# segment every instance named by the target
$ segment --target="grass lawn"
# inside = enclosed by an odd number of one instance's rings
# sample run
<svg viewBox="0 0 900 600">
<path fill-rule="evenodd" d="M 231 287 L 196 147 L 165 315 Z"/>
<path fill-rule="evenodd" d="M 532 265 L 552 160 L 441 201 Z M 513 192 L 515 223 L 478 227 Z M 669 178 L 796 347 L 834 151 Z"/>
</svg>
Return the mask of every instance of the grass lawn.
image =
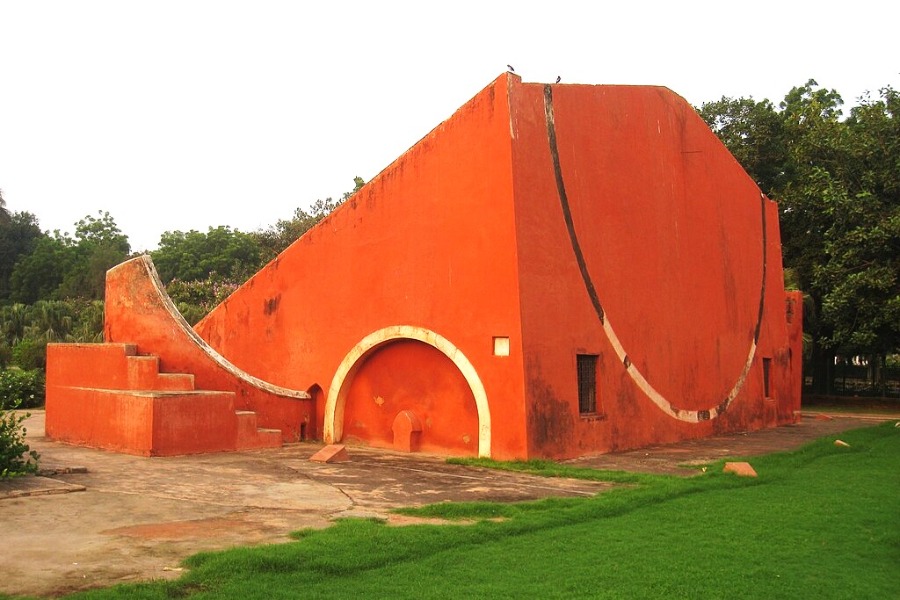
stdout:
<svg viewBox="0 0 900 600">
<path fill-rule="evenodd" d="M 607 477 L 630 483 L 590 499 L 555 499 L 519 504 L 441 504 L 403 513 L 461 519 L 459 524 L 392 527 L 368 520 L 343 520 L 326 530 L 297 532 L 297 542 L 196 555 L 185 562 L 191 569 L 178 581 L 122 586 L 72 596 L 81 598 L 231 598 L 272 600 L 282 598 L 483 598 L 580 597 L 605 598 L 899 598 L 897 578 L 900 573 L 900 429 L 891 424 L 840 434 L 851 447 L 836 447 L 828 437 L 794 452 L 751 459 L 760 477 L 749 479 L 721 473 L 721 463 L 695 478 L 626 476 L 579 469 L 566 471 L 565 476 Z M 553 463 L 530 463 L 516 468 L 554 469 Z"/>
</svg>

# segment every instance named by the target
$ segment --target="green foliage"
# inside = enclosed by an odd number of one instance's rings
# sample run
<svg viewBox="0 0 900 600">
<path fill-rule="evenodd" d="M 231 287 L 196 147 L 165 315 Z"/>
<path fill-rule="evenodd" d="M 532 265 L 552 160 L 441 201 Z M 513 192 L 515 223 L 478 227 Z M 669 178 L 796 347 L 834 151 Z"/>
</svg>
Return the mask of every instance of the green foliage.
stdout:
<svg viewBox="0 0 900 600">
<path fill-rule="evenodd" d="M 56 230 L 52 235 L 41 234 L 36 237 L 27 238 L 37 227 L 37 221 L 23 223 L 19 228 L 18 237 L 7 239 L 6 244 L 14 247 L 8 252 L 16 257 L 10 268 L 7 298 L 15 303 L 32 304 L 39 300 L 75 298 L 98 300 L 103 299 L 106 270 L 126 259 L 130 250 L 127 238 L 118 228 L 108 212 L 100 212 L 97 218 L 87 216 L 75 224 L 75 239 Z M 4 230 L 0 227 L 0 253 L 3 249 Z M 0 286 L 4 282 L 0 271 Z M 24 248 L 15 255 L 16 248 Z M 0 295 L 0 301 L 7 299 Z"/>
<path fill-rule="evenodd" d="M 6 408 L 0 407 L 0 479 L 14 477 L 37 472 L 40 455 L 32 449 L 25 442 L 27 431 L 21 424 L 31 415 L 14 412 L 18 407 L 18 403 L 14 403 Z"/>
<path fill-rule="evenodd" d="M 21 369 L 30 370 L 42 370 L 46 369 L 46 349 L 47 341 L 43 339 L 24 338 L 15 344 L 12 349 L 12 363 Z"/>
<path fill-rule="evenodd" d="M 45 397 L 45 384 L 43 371 L 37 370 L 7 369 L 0 372 L 0 408 L 24 408 L 35 408 L 43 405 Z"/>
<path fill-rule="evenodd" d="M 158 249 L 150 253 L 162 281 L 167 284 L 175 280 L 188 281 L 201 281 L 216 276 L 232 281 L 244 281 L 261 267 L 259 246 L 253 236 L 225 226 L 212 228 L 206 233 L 194 231 L 184 232 L 178 231 L 166 232 L 161 236 Z"/>
<path fill-rule="evenodd" d="M 76 223 L 75 234 L 74 256 L 56 294 L 57 298 L 79 298 L 99 300 L 104 298 L 106 271 L 125 260 L 129 256 L 130 246 L 127 236 L 122 233 L 108 212 L 101 211 L 98 218 L 87 216 Z"/>
<path fill-rule="evenodd" d="M 76 299 L 65 301 L 39 301 L 31 305 L 17 304 L 0 307 L 0 347 L 5 345 L 10 351 L 11 362 L 24 369 L 44 369 L 46 344 L 50 342 L 77 342 L 86 343 L 102 341 L 103 317 L 103 301 Z"/>
<path fill-rule="evenodd" d="M 0 304 L 9 301 L 11 290 L 10 286 L 12 273 L 18 261 L 23 257 L 28 255 L 33 251 L 38 239 L 43 235 L 35 216 L 26 212 L 17 212 L 7 216 L 7 220 L 0 219 Z"/>
<path fill-rule="evenodd" d="M 6 369 L 11 362 L 12 358 L 12 350 L 8 343 L 7 343 L 5 339 L 0 338 L 0 370 Z"/>
<path fill-rule="evenodd" d="M 214 273 L 204 280 L 198 281 L 184 281 L 176 279 L 167 285 L 167 291 L 184 318 L 193 326 L 239 287 L 239 283 L 226 280 Z"/>
<path fill-rule="evenodd" d="M 837 91 L 821 88 L 812 80 L 791 90 L 776 109 L 770 102 L 727 98 L 703 105 L 699 112 L 766 193 L 779 201 L 784 260 L 799 288 L 810 295 L 805 305 L 804 328 L 810 339 L 818 380 L 825 380 L 836 355 L 878 354 L 882 357 L 900 351 L 900 177 L 900 94 L 889 87 L 880 90 L 878 98 L 863 97 L 847 119 L 842 119 L 843 101 Z M 822 393 L 830 390 L 821 381 L 818 388 Z"/>
<path fill-rule="evenodd" d="M 784 125 L 771 102 L 767 100 L 755 101 L 751 98 L 733 99 L 724 96 L 721 100 L 704 104 L 698 111 L 700 115 L 728 148 L 744 168 L 763 190 L 776 189 L 785 176 L 784 170 L 787 159 L 787 149 L 782 142 Z"/>
<path fill-rule="evenodd" d="M 41 299 L 55 298 L 57 290 L 63 282 L 75 259 L 74 242 L 68 237 L 57 232 L 50 236 L 45 235 L 37 239 L 33 250 L 17 262 L 10 276 L 10 298 L 14 303 L 31 304 Z"/>
<path fill-rule="evenodd" d="M 743 478 L 723 473 L 721 461 L 694 478 L 659 477 L 638 485 L 626 485 L 590 498 L 553 498 L 529 503 L 445 503 L 405 512 L 468 519 L 469 524 L 390 527 L 373 519 L 342 519 L 328 529 L 299 531 L 296 542 L 197 554 L 185 562 L 191 570 L 177 581 L 123 586 L 82 594 L 79 598 L 230 598 L 353 597 L 402 598 L 490 597 L 693 598 L 845 598 L 849 589 L 857 597 L 881 598 L 894 596 L 900 524 L 896 517 L 900 480 L 892 475 L 900 468 L 900 430 L 892 422 L 880 427 L 846 432 L 841 436 L 851 447 L 836 447 L 830 437 L 793 452 L 751 459 L 759 478 Z M 554 467 L 535 463 L 537 470 Z"/>
<path fill-rule="evenodd" d="M 127 236 L 122 233 L 109 213 L 105 211 L 98 211 L 98 217 L 86 216 L 75 224 L 75 237 L 77 244 L 92 247 L 106 246 L 116 250 L 125 256 L 131 251 Z"/>
<path fill-rule="evenodd" d="M 65 303 L 72 312 L 73 318 L 72 326 L 65 336 L 65 341 L 80 343 L 98 343 L 103 341 L 104 313 L 104 302 L 100 300 L 70 300 Z"/>
<path fill-rule="evenodd" d="M 13 304 L 13 305 L 0 307 L 0 333 L 2 337 L 9 345 L 13 345 L 25 337 L 25 333 L 28 325 L 28 307 L 23 304 Z"/>
<path fill-rule="evenodd" d="M 253 234 L 260 246 L 263 263 L 267 263 L 289 247 L 290 245 L 346 201 L 365 185 L 365 181 L 357 175 L 354 179 L 354 189 L 343 194 L 341 200 L 335 201 L 331 198 L 319 199 L 312 204 L 309 211 L 299 208 L 295 209 L 293 217 L 288 220 L 279 219 L 275 225 L 265 230 L 259 231 Z"/>
</svg>

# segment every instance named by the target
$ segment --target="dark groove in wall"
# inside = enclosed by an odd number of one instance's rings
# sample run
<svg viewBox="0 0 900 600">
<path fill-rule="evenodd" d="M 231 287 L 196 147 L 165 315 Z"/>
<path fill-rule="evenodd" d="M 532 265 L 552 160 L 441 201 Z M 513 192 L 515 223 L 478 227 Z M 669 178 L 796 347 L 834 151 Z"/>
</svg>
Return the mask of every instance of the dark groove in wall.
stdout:
<svg viewBox="0 0 900 600">
<path fill-rule="evenodd" d="M 586 264 L 585 257 L 578 240 L 561 170 L 554 116 L 552 87 L 548 84 L 544 86 L 545 114 L 550 151 L 559 198 L 572 248 L 587 292 L 601 324 L 605 323 L 605 314 Z M 754 345 L 758 344 L 764 314 L 767 270 L 767 235 L 766 198 L 760 191 L 762 236 L 762 278 L 758 313 L 753 336 Z M 719 413 L 725 412 L 730 402 L 726 398 L 717 408 Z M 711 418 L 708 411 L 698 411 L 698 419 L 703 420 Z M 623 362 L 627 370 L 632 364 L 627 354 Z"/>
<path fill-rule="evenodd" d="M 582 250 L 578 241 L 562 175 L 556 136 L 553 108 L 552 89 L 549 84 L 544 86 L 545 111 L 550 150 L 558 192 L 571 244 L 588 294 L 601 325 L 604 321 L 604 312 L 597 293 L 591 279 Z"/>
<path fill-rule="evenodd" d="M 765 196 L 760 191 L 760 195 L 762 218 L 761 217 L 762 227 L 762 280 L 758 316 L 754 334 L 754 343 L 758 343 L 764 310 L 764 305 L 766 289 L 767 251 L 767 229 Z"/>
</svg>

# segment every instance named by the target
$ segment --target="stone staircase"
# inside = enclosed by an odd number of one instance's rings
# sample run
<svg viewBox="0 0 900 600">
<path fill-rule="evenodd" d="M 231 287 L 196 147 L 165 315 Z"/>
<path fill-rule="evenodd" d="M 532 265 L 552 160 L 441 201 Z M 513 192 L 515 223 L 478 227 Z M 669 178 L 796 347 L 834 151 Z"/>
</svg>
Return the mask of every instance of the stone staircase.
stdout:
<svg viewBox="0 0 900 600">
<path fill-rule="evenodd" d="M 136 344 L 103 343 L 99 344 L 52 344 L 48 346 L 47 435 L 52 438 L 72 443 L 150 456 L 161 456 L 204 452 L 279 447 L 283 444 L 281 430 L 259 427 L 256 411 L 237 409 L 234 391 L 196 390 L 193 374 L 160 372 L 160 357 L 138 353 Z"/>
</svg>

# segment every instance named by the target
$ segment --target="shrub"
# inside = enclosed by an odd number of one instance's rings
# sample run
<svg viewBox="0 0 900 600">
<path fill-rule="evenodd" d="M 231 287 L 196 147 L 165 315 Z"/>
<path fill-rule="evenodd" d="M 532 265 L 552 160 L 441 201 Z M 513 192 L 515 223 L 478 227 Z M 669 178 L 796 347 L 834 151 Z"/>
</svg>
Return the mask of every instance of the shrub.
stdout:
<svg viewBox="0 0 900 600">
<path fill-rule="evenodd" d="M 31 415 L 27 413 L 20 413 L 0 408 L 0 479 L 18 476 L 37 472 L 40 455 L 25 443 L 26 430 L 22 425 L 23 421 Z M 18 404 L 14 404 L 11 408 L 18 408 Z"/>
<path fill-rule="evenodd" d="M 4 339 L 0 339 L 0 370 L 4 369 L 10 364 L 12 357 L 12 352 L 10 347 Z"/>
<path fill-rule="evenodd" d="M 7 408 L 35 408 L 43 405 L 45 400 L 45 381 L 43 372 L 37 369 L 25 371 L 16 369 L 0 371 L 0 409 Z"/>
<path fill-rule="evenodd" d="M 24 370 L 46 369 L 46 341 L 26 338 L 16 343 L 12 350 L 12 363 Z"/>
</svg>

